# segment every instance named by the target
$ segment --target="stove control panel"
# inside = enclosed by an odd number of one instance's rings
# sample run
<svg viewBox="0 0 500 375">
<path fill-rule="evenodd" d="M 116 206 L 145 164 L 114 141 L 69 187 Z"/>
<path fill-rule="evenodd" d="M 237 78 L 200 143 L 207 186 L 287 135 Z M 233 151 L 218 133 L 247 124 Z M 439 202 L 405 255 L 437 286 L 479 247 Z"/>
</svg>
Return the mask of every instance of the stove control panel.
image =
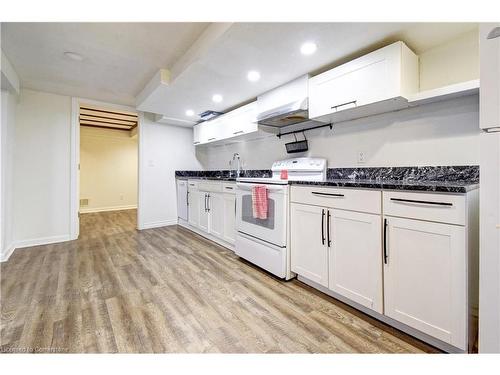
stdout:
<svg viewBox="0 0 500 375">
<path fill-rule="evenodd" d="M 288 170 L 288 180 L 322 181 L 326 179 L 326 175 L 327 163 L 326 159 L 320 158 L 313 158 L 304 157 L 300 158 L 293 158 L 274 162 L 271 168 L 274 176 L 280 175 L 282 170 Z"/>
</svg>

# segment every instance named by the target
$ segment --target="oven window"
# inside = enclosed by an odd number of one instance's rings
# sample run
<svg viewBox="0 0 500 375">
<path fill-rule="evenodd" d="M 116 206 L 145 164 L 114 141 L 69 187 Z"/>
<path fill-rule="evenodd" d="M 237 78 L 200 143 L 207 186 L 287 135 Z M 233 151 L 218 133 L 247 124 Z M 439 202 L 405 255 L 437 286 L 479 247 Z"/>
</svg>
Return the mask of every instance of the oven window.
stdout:
<svg viewBox="0 0 500 375">
<path fill-rule="evenodd" d="M 252 195 L 242 195 L 242 221 L 253 224 L 270 229 L 274 229 L 275 223 L 275 200 L 268 198 L 268 219 L 259 219 L 253 218 Z"/>
</svg>

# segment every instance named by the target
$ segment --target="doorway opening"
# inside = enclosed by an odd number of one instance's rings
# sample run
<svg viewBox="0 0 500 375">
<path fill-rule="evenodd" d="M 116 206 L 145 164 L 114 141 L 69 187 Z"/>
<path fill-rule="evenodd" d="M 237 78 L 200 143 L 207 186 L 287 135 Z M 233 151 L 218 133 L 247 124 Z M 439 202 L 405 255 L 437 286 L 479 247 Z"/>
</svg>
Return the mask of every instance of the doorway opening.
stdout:
<svg viewBox="0 0 500 375">
<path fill-rule="evenodd" d="M 104 231 L 108 234 L 122 232 L 137 229 L 138 181 L 138 113 L 106 106 L 80 102 L 78 107 L 79 139 L 79 168 L 78 172 L 79 190 L 79 235 L 91 235 L 96 231 Z"/>
</svg>

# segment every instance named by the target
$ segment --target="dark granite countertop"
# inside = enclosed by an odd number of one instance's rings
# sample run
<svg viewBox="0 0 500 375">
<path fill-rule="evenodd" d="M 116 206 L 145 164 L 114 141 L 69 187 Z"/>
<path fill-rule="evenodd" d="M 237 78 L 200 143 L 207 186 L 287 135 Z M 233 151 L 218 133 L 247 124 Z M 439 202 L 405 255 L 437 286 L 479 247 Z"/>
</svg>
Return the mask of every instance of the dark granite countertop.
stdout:
<svg viewBox="0 0 500 375">
<path fill-rule="evenodd" d="M 191 177 L 183 176 L 176 176 L 177 179 L 182 179 L 201 180 L 214 181 L 218 181 L 235 182 L 236 180 L 236 178 L 232 177 L 213 177 L 193 176 L 189 176 Z"/>
<path fill-rule="evenodd" d="M 441 181 L 411 181 L 389 180 L 335 179 L 329 179 L 323 182 L 297 181 L 290 182 L 294 185 L 311 185 L 337 187 L 366 188 L 374 189 L 389 190 L 418 191 L 457 193 L 466 193 L 469 191 L 479 188 L 479 184 L 476 182 L 458 181 L 453 182 Z"/>
<path fill-rule="evenodd" d="M 355 168 L 328 168 L 326 181 L 321 182 L 301 181 L 290 181 L 289 183 L 295 185 L 309 185 L 339 187 L 391 190 L 441 192 L 448 193 L 466 193 L 479 187 L 479 166 L 424 166 L 422 167 L 377 167 Z M 210 171 L 175 171 L 176 178 L 222 181 L 236 181 L 229 170 L 212 170 Z M 271 177 L 271 170 L 244 170 L 241 177 Z"/>
</svg>

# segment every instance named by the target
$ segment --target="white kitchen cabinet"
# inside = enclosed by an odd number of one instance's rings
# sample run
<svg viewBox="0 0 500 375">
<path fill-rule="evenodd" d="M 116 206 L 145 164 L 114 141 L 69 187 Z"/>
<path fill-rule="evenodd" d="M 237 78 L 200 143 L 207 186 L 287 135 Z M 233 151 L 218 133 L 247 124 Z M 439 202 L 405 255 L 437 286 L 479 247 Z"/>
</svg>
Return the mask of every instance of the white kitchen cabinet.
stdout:
<svg viewBox="0 0 500 375">
<path fill-rule="evenodd" d="M 236 198 L 234 193 L 232 194 L 224 193 L 224 211 L 223 216 L 224 220 L 223 239 L 230 244 L 234 244 L 236 239 Z"/>
<path fill-rule="evenodd" d="M 330 222 L 328 237 L 331 241 L 329 257 L 329 289 L 355 302 L 371 309 L 379 313 L 383 313 L 382 276 L 381 216 L 377 215 L 341 210 L 332 209 L 328 211 L 327 223 Z"/>
<path fill-rule="evenodd" d="M 199 227 L 200 209 L 200 204 L 199 206 L 200 199 L 199 197 L 201 193 L 198 191 L 196 182 L 188 181 L 188 223 L 194 227 Z"/>
<path fill-rule="evenodd" d="M 495 128 L 500 128 L 500 41 L 500 37 L 489 39 L 487 37 L 490 32 L 497 27 L 500 27 L 500 23 L 484 23 L 480 25 L 480 127 L 484 129 Z"/>
<path fill-rule="evenodd" d="M 325 208 L 301 204 L 291 203 L 291 230 L 290 234 L 291 242 L 291 270 L 296 273 L 325 287 L 328 287 L 328 248 L 326 236 L 326 217 L 327 211 Z"/>
<path fill-rule="evenodd" d="M 208 208 L 208 193 L 204 192 L 199 192 L 198 197 L 198 210 L 199 216 L 198 225 L 199 229 L 204 230 L 202 231 L 209 232 L 210 220 Z"/>
<path fill-rule="evenodd" d="M 407 98 L 418 91 L 419 86 L 418 57 L 402 42 L 397 42 L 313 77 L 309 81 L 309 117 L 316 119 L 333 122 L 343 121 L 390 111 L 408 107 Z"/>
<path fill-rule="evenodd" d="M 227 182 L 206 180 L 188 180 L 188 222 L 190 226 L 200 230 L 200 234 L 205 233 L 222 240 L 230 245 L 234 245 L 236 237 L 235 195 L 235 183 L 231 182 Z"/>
<path fill-rule="evenodd" d="M 201 142 L 200 132 L 201 128 L 201 124 L 198 124 L 193 126 L 193 144 L 196 145 L 200 144 Z"/>
<path fill-rule="evenodd" d="M 224 195 L 221 193 L 208 193 L 207 204 L 207 209 L 210 217 L 209 222 L 209 228 L 208 232 L 216 237 L 223 238 L 224 230 Z"/>
<path fill-rule="evenodd" d="M 231 138 L 256 133 L 258 130 L 258 126 L 256 122 L 256 102 L 252 102 L 220 116 L 212 120 L 206 121 L 196 125 L 193 128 L 193 144 L 198 145 L 207 144 L 216 142 L 219 143 Z"/>
<path fill-rule="evenodd" d="M 427 334 L 463 350 L 467 350 L 467 294 L 466 239 L 465 228 L 461 226 L 395 217 L 386 217 L 385 242 L 384 289 L 385 315 Z"/>
<path fill-rule="evenodd" d="M 256 102 L 252 102 L 228 113 L 225 117 L 225 121 L 224 125 L 225 131 L 225 138 L 230 138 L 247 134 L 258 131 L 258 126 L 256 120 Z"/>
</svg>

